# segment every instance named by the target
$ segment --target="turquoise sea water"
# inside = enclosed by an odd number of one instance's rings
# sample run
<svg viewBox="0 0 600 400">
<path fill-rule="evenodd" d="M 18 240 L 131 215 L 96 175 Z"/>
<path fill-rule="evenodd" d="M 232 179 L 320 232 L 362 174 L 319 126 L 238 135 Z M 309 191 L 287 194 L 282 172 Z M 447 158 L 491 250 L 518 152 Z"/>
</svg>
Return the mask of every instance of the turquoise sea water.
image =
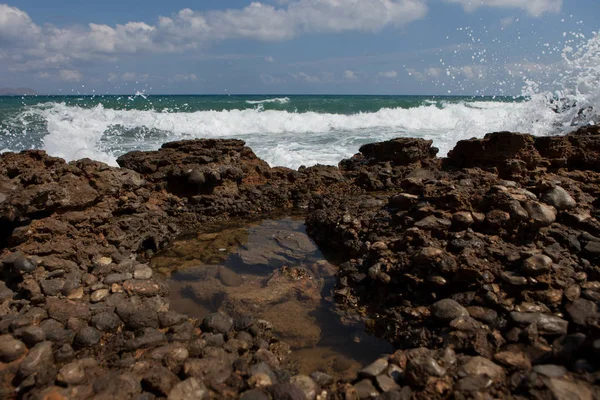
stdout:
<svg viewBox="0 0 600 400">
<path fill-rule="evenodd" d="M 361 144 L 404 136 L 432 139 L 442 155 L 446 154 L 458 140 L 482 135 L 490 131 L 509 130 L 543 134 L 561 133 L 573 126 L 573 118 L 556 112 L 544 101 L 520 98 L 420 96 L 346 96 L 270 95 L 236 96 L 111 95 L 107 96 L 46 96 L 0 97 L 0 151 L 17 151 L 33 148 L 44 149 L 50 154 L 70 160 L 86 157 L 114 164 L 116 157 L 128 151 L 157 149 L 162 143 L 175 140 L 197 138 L 241 138 L 262 158 L 271 164 L 296 168 L 301 165 L 334 164 L 356 153 Z"/>
</svg>

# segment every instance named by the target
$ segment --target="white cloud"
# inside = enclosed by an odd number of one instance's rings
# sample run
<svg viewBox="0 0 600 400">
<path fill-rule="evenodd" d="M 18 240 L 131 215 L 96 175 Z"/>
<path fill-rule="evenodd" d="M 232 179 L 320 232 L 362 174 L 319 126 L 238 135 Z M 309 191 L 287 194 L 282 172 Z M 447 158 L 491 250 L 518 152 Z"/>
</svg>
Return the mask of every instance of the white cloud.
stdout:
<svg viewBox="0 0 600 400">
<path fill-rule="evenodd" d="M 173 81 L 178 82 L 193 82 L 198 81 L 198 78 L 196 74 L 192 73 L 188 74 L 177 74 L 173 77 Z"/>
<path fill-rule="evenodd" d="M 79 71 L 75 70 L 74 70 L 63 69 L 59 71 L 59 76 L 61 80 L 68 82 L 77 82 L 81 80 L 82 79 L 82 75 Z"/>
<path fill-rule="evenodd" d="M 0 3 L 0 47 L 11 48 L 23 58 L 12 66 L 13 70 L 35 70 L 51 68 L 71 69 L 80 61 L 115 60 L 121 55 L 145 52 L 169 52 L 199 49 L 215 41 L 231 39 L 246 39 L 266 41 L 284 41 L 305 33 L 337 33 L 347 31 L 375 32 L 388 26 L 400 27 L 425 16 L 427 12 L 426 0 L 295 0 L 276 6 L 255 1 L 243 8 L 200 12 L 185 8 L 170 16 L 159 16 L 155 24 L 133 21 L 113 26 L 91 23 L 86 26 L 58 27 L 51 24 L 38 25 L 23 10 Z M 267 56 L 266 61 L 273 62 L 272 58 Z"/>
<path fill-rule="evenodd" d="M 515 22 L 515 17 L 509 16 L 511 17 L 506 17 L 502 19 L 501 18 L 500 24 L 502 29 L 504 29 L 511 25 Z"/>
<path fill-rule="evenodd" d="M 304 81 L 308 83 L 317 83 L 321 81 L 320 77 L 312 75 L 310 75 L 304 72 L 300 72 L 295 74 L 293 73 L 289 74 L 296 80 L 299 80 Z"/>
<path fill-rule="evenodd" d="M 274 61 L 274 58 L 271 56 L 267 56 L 266 58 L 265 56 L 265 61 L 271 63 L 275 62 Z"/>
<path fill-rule="evenodd" d="M 285 79 L 278 77 L 273 76 L 269 74 L 261 74 L 260 77 L 261 81 L 266 85 L 271 85 L 283 83 L 285 82 Z"/>
<path fill-rule="evenodd" d="M 377 75 L 380 77 L 391 79 L 396 78 L 397 76 L 397 72 L 393 70 L 389 71 L 381 72 Z"/>
<path fill-rule="evenodd" d="M 518 8 L 526 10 L 531 16 L 539 16 L 545 13 L 559 13 L 562 7 L 563 0 L 445 0 L 446 2 L 460 4 L 467 11 L 473 11 L 478 8 L 484 6 L 502 8 Z"/>
<path fill-rule="evenodd" d="M 355 80 L 358 78 L 355 72 L 350 70 L 346 70 L 345 72 L 344 70 L 344 78 L 348 80 Z"/>
<path fill-rule="evenodd" d="M 432 77 L 437 78 L 441 75 L 443 69 L 439 68 L 432 67 L 425 70 L 425 74 L 426 74 Z"/>
</svg>

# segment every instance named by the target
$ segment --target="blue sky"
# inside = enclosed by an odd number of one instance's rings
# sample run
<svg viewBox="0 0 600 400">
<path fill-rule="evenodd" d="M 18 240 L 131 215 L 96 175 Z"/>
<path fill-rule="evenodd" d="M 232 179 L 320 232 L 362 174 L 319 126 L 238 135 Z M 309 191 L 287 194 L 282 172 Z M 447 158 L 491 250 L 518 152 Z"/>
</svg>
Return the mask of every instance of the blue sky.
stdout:
<svg viewBox="0 0 600 400">
<path fill-rule="evenodd" d="M 265 0 L 261 2 L 204 0 L 195 2 L 182 0 L 160 1 L 106 0 L 102 2 L 76 0 L 21 0 L 0 4 L 0 87 L 27 86 L 43 93 L 203 93 L 412 94 L 519 94 L 525 79 L 547 82 L 553 80 L 563 67 L 561 52 L 566 45 L 574 46 L 585 41 L 600 27 L 600 0 L 347 0 Z"/>
</svg>

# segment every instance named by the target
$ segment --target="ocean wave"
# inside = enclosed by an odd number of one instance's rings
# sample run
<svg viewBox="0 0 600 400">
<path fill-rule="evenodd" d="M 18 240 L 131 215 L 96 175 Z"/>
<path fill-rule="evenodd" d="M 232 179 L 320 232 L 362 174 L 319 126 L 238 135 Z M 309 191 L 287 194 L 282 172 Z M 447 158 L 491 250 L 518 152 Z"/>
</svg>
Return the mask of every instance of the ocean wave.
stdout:
<svg viewBox="0 0 600 400">
<path fill-rule="evenodd" d="M 290 99 L 288 97 L 285 97 L 281 98 L 275 98 L 260 100 L 246 100 L 246 104 L 256 105 L 260 104 L 273 103 L 285 104 L 289 103 Z"/>
</svg>

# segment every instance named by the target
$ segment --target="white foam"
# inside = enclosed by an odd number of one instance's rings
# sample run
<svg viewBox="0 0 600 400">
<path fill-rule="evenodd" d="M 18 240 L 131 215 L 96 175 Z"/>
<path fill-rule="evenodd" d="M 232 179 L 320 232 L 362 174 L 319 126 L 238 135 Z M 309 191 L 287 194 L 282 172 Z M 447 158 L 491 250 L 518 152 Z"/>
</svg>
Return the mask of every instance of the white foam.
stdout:
<svg viewBox="0 0 600 400">
<path fill-rule="evenodd" d="M 274 103 L 285 104 L 289 103 L 290 99 L 288 97 L 284 97 L 282 98 L 275 98 L 260 100 L 246 100 L 246 103 L 249 104 L 253 105 L 269 103 Z"/>
</svg>

